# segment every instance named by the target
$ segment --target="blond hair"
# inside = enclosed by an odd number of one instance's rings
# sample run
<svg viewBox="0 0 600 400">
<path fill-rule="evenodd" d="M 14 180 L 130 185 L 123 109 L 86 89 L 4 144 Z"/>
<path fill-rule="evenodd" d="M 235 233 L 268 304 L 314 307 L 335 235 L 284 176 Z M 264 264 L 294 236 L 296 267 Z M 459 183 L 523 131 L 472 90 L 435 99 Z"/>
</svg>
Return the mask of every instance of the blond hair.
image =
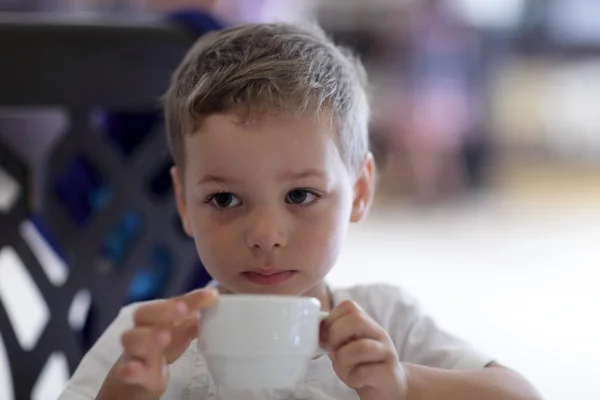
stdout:
<svg viewBox="0 0 600 400">
<path fill-rule="evenodd" d="M 355 172 L 362 164 L 368 152 L 368 130 L 370 110 L 366 88 L 366 74 L 360 61 L 345 49 L 337 46 L 318 28 L 279 23 L 275 24 L 248 24 L 206 35 L 200 38 L 189 51 L 173 75 L 165 99 L 165 119 L 169 146 L 176 165 L 184 166 L 184 136 L 199 129 L 204 119 L 212 114 L 234 112 L 244 118 L 257 117 L 273 110 L 298 112 L 331 117 L 337 131 L 340 151 L 347 166 Z"/>
</svg>

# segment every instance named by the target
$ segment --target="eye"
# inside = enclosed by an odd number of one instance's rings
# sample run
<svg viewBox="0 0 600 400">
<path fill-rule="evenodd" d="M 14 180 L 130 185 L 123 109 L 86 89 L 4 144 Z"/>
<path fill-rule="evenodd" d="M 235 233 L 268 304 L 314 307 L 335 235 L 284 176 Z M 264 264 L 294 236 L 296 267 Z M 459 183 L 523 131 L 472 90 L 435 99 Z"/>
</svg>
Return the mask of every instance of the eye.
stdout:
<svg viewBox="0 0 600 400">
<path fill-rule="evenodd" d="M 224 192 L 222 193 L 217 193 L 212 195 L 207 199 L 207 203 L 209 203 L 215 207 L 219 209 L 226 209 L 235 207 L 241 204 L 241 202 L 236 196 L 231 193 Z"/>
<path fill-rule="evenodd" d="M 309 205 L 317 201 L 321 197 L 316 194 L 308 190 L 297 189 L 289 192 L 286 197 L 286 203 L 297 205 L 301 205 L 304 206 Z"/>
</svg>

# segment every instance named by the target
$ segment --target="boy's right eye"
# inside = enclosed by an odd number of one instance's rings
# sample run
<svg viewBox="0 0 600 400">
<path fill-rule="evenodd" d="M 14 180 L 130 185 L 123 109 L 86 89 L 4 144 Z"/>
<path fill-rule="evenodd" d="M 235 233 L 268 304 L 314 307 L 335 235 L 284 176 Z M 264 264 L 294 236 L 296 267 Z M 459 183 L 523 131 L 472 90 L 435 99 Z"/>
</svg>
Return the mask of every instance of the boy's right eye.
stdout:
<svg viewBox="0 0 600 400">
<path fill-rule="evenodd" d="M 224 193 L 217 193 L 212 195 L 208 198 L 207 202 L 219 209 L 226 209 L 235 207 L 241 204 L 241 201 L 234 195 L 231 193 L 222 192 Z"/>
</svg>

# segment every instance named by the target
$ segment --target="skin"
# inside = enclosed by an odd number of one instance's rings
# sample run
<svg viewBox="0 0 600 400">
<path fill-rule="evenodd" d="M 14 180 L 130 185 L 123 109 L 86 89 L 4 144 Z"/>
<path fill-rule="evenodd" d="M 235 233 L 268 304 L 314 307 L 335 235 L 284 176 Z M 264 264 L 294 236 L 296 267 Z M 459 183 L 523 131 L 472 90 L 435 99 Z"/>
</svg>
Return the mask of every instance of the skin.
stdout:
<svg viewBox="0 0 600 400">
<path fill-rule="evenodd" d="M 352 179 L 338 151 L 337 136 L 331 132 L 329 124 L 285 114 L 279 114 L 245 124 L 239 124 L 235 116 L 214 115 L 208 118 L 201 131 L 186 139 L 186 167 L 184 175 L 174 169 L 173 174 L 179 210 L 185 231 L 194 238 L 198 253 L 211 276 L 220 283 L 222 292 L 286 294 L 317 297 L 325 307 L 329 303 L 324 279 L 334 264 L 345 238 L 349 223 L 361 221 L 370 206 L 373 190 L 374 165 L 372 156 L 367 157 L 357 179 Z M 297 271 L 293 278 L 277 286 L 260 286 L 249 281 L 242 273 L 246 271 L 290 270 Z M 305 199 L 299 204 L 293 203 L 291 196 L 299 196 Z M 230 201 L 227 207 L 217 206 L 218 201 Z"/>
<path fill-rule="evenodd" d="M 242 123 L 232 114 L 209 116 L 198 131 L 185 138 L 185 167 L 173 168 L 172 173 L 178 209 L 184 229 L 192 238 L 207 270 L 221 285 L 219 292 L 232 293 L 283 294 L 317 297 L 326 311 L 331 303 L 324 279 L 335 263 L 350 223 L 360 221 L 366 216 L 373 198 L 375 169 L 372 155 L 368 154 L 358 171 L 348 170 L 338 149 L 338 137 L 326 121 L 282 113 Z M 333 309 L 322 325 L 321 336 L 338 378 L 357 392 L 361 400 L 474 399 L 537 399 L 535 392 L 520 376 L 495 364 L 482 371 L 446 371 L 402 364 L 388 334 L 353 302 L 343 302 Z M 181 297 L 141 306 L 134 315 L 135 326 L 121 337 L 126 352 L 109 373 L 98 399 L 155 399 L 164 393 L 168 383 L 168 365 L 179 358 L 197 334 L 198 311 L 213 305 L 217 295 L 212 289 L 203 289 Z M 292 271 L 287 280 L 275 285 L 260 285 L 248 278 L 248 272 L 267 272 Z"/>
</svg>

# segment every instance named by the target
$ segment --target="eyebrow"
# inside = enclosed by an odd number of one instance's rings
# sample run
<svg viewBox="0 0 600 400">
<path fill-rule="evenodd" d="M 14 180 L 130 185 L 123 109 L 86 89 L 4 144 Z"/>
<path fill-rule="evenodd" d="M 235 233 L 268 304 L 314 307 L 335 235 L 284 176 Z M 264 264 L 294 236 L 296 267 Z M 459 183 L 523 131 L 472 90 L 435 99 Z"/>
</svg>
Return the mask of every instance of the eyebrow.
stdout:
<svg viewBox="0 0 600 400">
<path fill-rule="evenodd" d="M 316 169 L 310 169 L 298 172 L 292 171 L 287 171 L 277 176 L 278 180 L 283 181 L 287 181 L 298 180 L 307 178 L 316 177 L 322 178 L 327 176 L 327 173 L 324 171 Z M 196 183 L 199 185 L 215 183 L 226 184 L 233 184 L 241 182 L 237 179 L 215 175 L 209 174 L 203 177 Z"/>
<path fill-rule="evenodd" d="M 277 179 L 284 181 L 298 180 L 306 178 L 315 177 L 326 177 L 327 175 L 326 171 L 312 168 L 307 170 L 298 172 L 292 171 L 285 172 L 279 175 Z"/>
<path fill-rule="evenodd" d="M 209 175 L 205 175 L 202 179 L 197 182 L 198 185 L 214 183 L 220 183 L 225 184 L 238 183 L 238 180 L 235 179 L 208 174 Z"/>
</svg>

